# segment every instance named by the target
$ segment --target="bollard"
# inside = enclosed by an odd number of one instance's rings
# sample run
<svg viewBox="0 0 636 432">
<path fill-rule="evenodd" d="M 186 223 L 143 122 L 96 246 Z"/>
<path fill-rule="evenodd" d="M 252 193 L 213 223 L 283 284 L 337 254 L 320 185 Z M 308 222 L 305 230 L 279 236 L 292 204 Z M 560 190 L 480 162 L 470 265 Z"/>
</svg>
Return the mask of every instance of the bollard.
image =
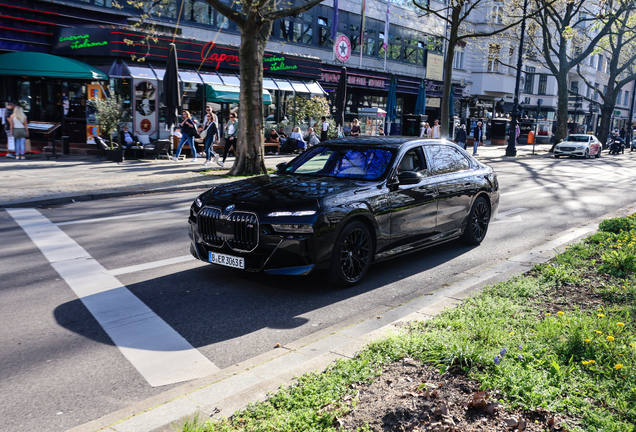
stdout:
<svg viewBox="0 0 636 432">
<path fill-rule="evenodd" d="M 69 155 L 70 153 L 70 138 L 67 136 L 63 136 L 62 139 L 62 151 L 63 155 Z"/>
</svg>

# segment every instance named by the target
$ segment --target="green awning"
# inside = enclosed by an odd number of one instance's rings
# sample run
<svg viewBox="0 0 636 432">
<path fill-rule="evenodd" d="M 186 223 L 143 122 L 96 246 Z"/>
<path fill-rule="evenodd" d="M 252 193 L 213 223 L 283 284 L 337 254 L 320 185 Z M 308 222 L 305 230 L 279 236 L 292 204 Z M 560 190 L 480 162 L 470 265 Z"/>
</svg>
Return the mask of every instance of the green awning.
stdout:
<svg viewBox="0 0 636 432">
<path fill-rule="evenodd" d="M 85 63 L 71 59 L 43 53 L 31 52 L 15 52 L 0 55 L 0 75 L 24 76 L 35 77 L 47 77 L 67 79 L 102 80 L 108 80 L 107 74 Z"/>
<path fill-rule="evenodd" d="M 206 101 L 220 103 L 239 103 L 240 91 L 240 87 L 216 84 L 206 84 Z M 263 91 L 263 104 L 271 106 L 272 102 L 271 94 L 265 88 Z"/>
</svg>

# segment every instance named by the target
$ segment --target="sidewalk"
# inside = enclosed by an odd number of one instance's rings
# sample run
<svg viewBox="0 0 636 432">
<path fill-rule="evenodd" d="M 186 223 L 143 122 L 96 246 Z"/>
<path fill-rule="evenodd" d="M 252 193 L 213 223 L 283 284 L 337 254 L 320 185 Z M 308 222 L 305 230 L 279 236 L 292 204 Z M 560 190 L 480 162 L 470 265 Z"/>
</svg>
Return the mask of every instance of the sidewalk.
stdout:
<svg viewBox="0 0 636 432">
<path fill-rule="evenodd" d="M 216 183 L 231 181 L 217 174 L 227 173 L 234 162 L 234 157 L 228 158 L 224 169 L 215 164 L 204 166 L 201 158 L 196 162 L 185 161 L 175 162 L 166 159 L 154 160 L 127 160 L 121 163 L 115 163 L 102 160 L 95 156 L 77 155 L 60 155 L 58 159 L 47 160 L 42 154 L 28 156 L 28 160 L 17 160 L 0 156 L 0 181 L 2 181 L 3 193 L 0 199 L 0 207 L 11 207 L 48 205 L 162 191 L 207 188 Z M 487 162 L 505 158 L 505 146 L 491 146 L 487 144 L 479 147 L 477 159 Z M 549 155 L 550 145 L 537 145 L 533 154 L 533 145 L 519 145 L 517 149 L 517 157 L 543 157 Z M 277 164 L 291 160 L 293 155 L 265 155 L 266 168 L 275 168 Z"/>
</svg>

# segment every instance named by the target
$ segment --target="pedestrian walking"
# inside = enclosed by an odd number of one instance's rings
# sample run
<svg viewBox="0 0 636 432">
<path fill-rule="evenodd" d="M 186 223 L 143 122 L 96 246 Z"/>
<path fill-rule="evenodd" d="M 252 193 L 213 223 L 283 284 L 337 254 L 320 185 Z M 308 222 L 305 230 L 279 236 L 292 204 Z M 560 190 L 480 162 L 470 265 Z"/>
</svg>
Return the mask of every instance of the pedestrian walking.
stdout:
<svg viewBox="0 0 636 432">
<path fill-rule="evenodd" d="M 473 156 L 477 156 L 478 155 L 477 150 L 478 146 L 483 144 L 483 138 L 484 140 L 483 133 L 482 123 L 480 120 L 475 127 L 473 133 L 474 139 L 474 143 Z"/>
<path fill-rule="evenodd" d="M 436 139 L 440 139 L 441 137 L 441 127 L 439 124 L 439 120 L 435 120 L 434 123 L 434 125 L 432 129 L 432 138 Z"/>
<path fill-rule="evenodd" d="M 196 125 L 192 119 L 190 114 L 187 110 L 183 110 L 182 115 L 182 120 L 180 123 L 181 136 L 175 156 L 171 159 L 174 161 L 178 161 L 183 146 L 187 143 L 190 147 L 192 155 L 193 155 L 192 162 L 196 162 L 197 158 L 197 154 L 196 149 L 194 143 L 194 138 L 198 135 Z"/>
<path fill-rule="evenodd" d="M 236 143 L 237 141 L 238 121 L 237 117 L 235 113 L 230 113 L 229 120 L 225 128 L 224 138 L 225 136 L 224 151 L 223 158 L 221 167 L 224 163 L 230 150 L 234 145 L 234 151 L 237 152 L 237 147 Z"/>
<path fill-rule="evenodd" d="M 350 135 L 355 137 L 359 137 L 361 133 L 361 127 L 360 127 L 358 119 L 354 119 L 353 122 L 353 124 L 351 128 Z"/>
<path fill-rule="evenodd" d="M 25 154 L 25 142 L 29 135 L 27 118 L 20 106 L 15 106 L 12 115 L 9 117 L 10 131 L 11 136 L 15 138 L 15 157 L 22 160 L 26 159 Z"/>
<path fill-rule="evenodd" d="M 328 136 L 329 124 L 326 119 L 327 118 L 323 116 L 321 119 L 322 123 L 321 130 L 321 138 L 320 136 L 321 141 L 325 141 L 328 140 Z"/>
<path fill-rule="evenodd" d="M 420 135 L 420 137 L 425 138 L 429 138 L 431 135 L 432 131 L 428 122 L 424 122 Z"/>
<path fill-rule="evenodd" d="M 222 167 L 224 166 L 223 162 L 218 161 L 219 156 L 214 151 L 213 146 L 215 142 L 219 142 L 219 138 L 217 118 L 213 112 L 211 106 L 206 106 L 206 113 L 204 129 L 206 131 L 206 135 L 204 139 L 204 152 L 206 156 L 206 159 L 203 165 L 210 165 L 212 158 L 215 163 Z"/>
<path fill-rule="evenodd" d="M 455 140 L 457 144 L 465 150 L 466 148 L 466 144 L 467 136 L 464 123 L 463 125 L 462 123 L 457 130 Z"/>
</svg>

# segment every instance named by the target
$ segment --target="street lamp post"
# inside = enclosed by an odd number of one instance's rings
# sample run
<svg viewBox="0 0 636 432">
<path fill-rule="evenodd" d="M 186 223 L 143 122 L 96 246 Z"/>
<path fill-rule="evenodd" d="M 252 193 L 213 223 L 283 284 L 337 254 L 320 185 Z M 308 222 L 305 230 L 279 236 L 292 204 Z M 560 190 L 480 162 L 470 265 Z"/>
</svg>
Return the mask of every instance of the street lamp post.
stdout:
<svg viewBox="0 0 636 432">
<path fill-rule="evenodd" d="M 514 102 L 508 145 L 506 149 L 506 156 L 516 156 L 517 154 L 516 144 L 517 140 L 517 128 L 519 124 L 520 112 L 519 104 L 521 71 L 522 63 L 522 54 L 524 43 L 526 21 L 525 19 L 527 10 L 528 0 L 524 0 L 523 11 L 523 20 L 521 24 L 520 43 L 517 65 L 517 72 L 515 85 Z"/>
</svg>

